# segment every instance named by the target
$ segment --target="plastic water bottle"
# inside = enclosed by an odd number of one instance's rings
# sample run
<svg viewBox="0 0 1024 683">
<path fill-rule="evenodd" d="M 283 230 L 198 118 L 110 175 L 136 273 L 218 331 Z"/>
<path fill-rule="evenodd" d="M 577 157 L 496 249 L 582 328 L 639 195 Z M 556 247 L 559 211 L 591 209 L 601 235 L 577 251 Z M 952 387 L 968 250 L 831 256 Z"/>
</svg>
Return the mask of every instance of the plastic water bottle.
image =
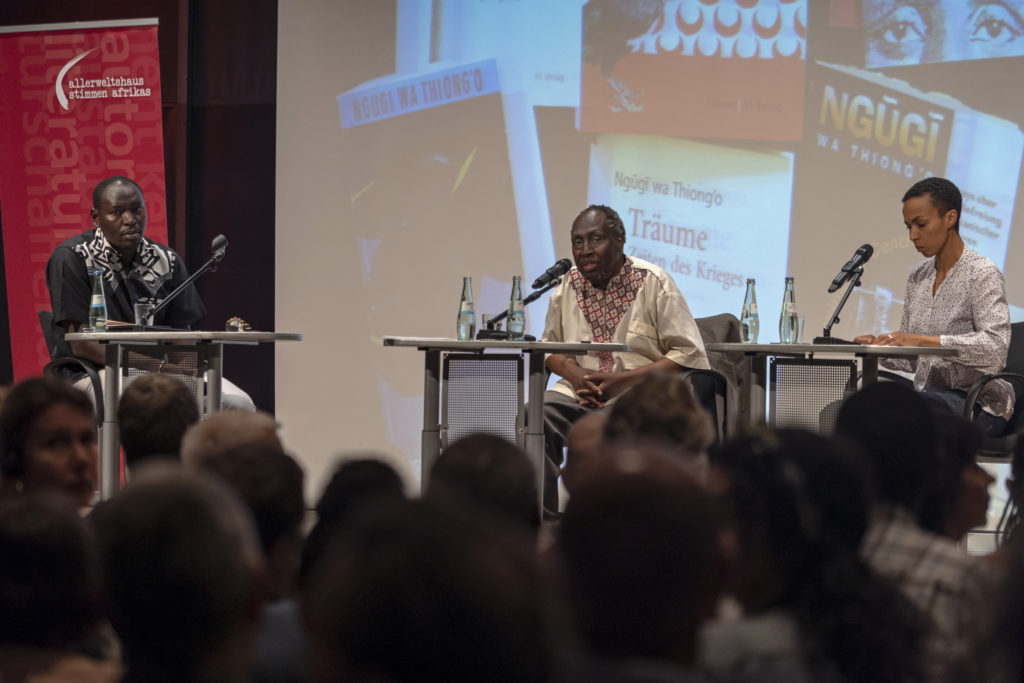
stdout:
<svg viewBox="0 0 1024 683">
<path fill-rule="evenodd" d="M 90 331 L 95 332 L 102 332 L 107 330 L 107 310 L 104 291 L 102 270 L 94 270 L 93 275 L 92 291 L 89 312 L 89 323 Z"/>
<path fill-rule="evenodd" d="M 457 340 L 471 340 L 475 337 L 476 325 L 476 321 L 471 282 L 471 277 L 467 276 L 463 278 L 463 284 L 457 320 Z"/>
<path fill-rule="evenodd" d="M 749 277 L 746 282 L 746 291 L 740 318 L 741 330 L 741 341 L 744 343 L 757 343 L 759 331 L 759 320 L 755 288 L 755 279 Z"/>
<path fill-rule="evenodd" d="M 785 277 L 785 286 L 779 324 L 779 334 L 780 342 L 784 344 L 791 344 L 797 342 L 799 322 L 795 300 L 794 277 Z"/>
<path fill-rule="evenodd" d="M 508 323 L 507 327 L 509 340 L 524 340 L 525 322 L 524 306 L 521 291 L 521 276 L 513 276 L 513 281 L 508 312 Z"/>
</svg>

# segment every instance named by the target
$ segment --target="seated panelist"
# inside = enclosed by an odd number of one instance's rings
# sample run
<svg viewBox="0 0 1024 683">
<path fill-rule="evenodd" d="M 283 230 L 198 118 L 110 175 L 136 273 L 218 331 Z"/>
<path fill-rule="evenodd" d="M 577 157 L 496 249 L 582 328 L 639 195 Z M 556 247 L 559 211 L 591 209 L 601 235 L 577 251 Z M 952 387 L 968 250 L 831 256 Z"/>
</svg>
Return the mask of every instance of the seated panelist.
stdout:
<svg viewBox="0 0 1024 683">
<path fill-rule="evenodd" d="M 124 176 L 111 176 L 99 182 L 93 192 L 93 206 L 90 215 L 94 227 L 61 243 L 50 257 L 45 271 L 55 325 L 60 327 L 59 333 L 82 331 L 87 325 L 93 282 L 92 274 L 97 270 L 102 272 L 108 319 L 112 321 L 134 322 L 134 305 L 141 297 L 155 301 L 164 298 L 188 278 L 188 272 L 180 255 L 172 249 L 145 237 L 147 214 L 142 191 L 134 181 Z M 207 313 L 194 286 L 190 285 L 156 316 L 154 324 L 187 330 Z M 71 341 L 70 346 L 73 355 L 100 366 L 105 364 L 105 354 L 102 344 L 92 341 Z M 252 400 L 239 388 L 225 379 L 222 386 L 223 407 L 254 410 Z M 76 382 L 85 391 L 88 387 L 88 378 Z"/>
<path fill-rule="evenodd" d="M 902 199 L 904 220 L 910 241 L 927 260 L 911 272 L 907 283 L 903 315 L 899 329 L 877 335 L 861 335 L 853 340 L 859 344 L 956 348 L 960 356 L 951 359 L 927 356 L 916 359 L 888 359 L 881 361 L 885 367 L 914 373 L 914 387 L 926 397 L 962 415 L 967 392 L 974 381 L 984 374 L 1000 372 L 1005 367 L 1010 336 L 1010 323 L 1004 277 L 993 262 L 967 247 L 959 233 L 962 198 L 959 189 L 949 180 L 933 177 L 919 181 L 908 190 Z M 979 397 L 974 419 L 988 435 L 1002 435 L 1013 410 L 1014 392 L 1007 382 L 998 380 L 988 384 Z"/>
<path fill-rule="evenodd" d="M 630 352 L 594 352 L 581 356 L 550 354 L 546 360 L 547 368 L 563 379 L 544 394 L 546 456 L 555 464 L 560 464 L 569 428 L 577 418 L 614 400 L 641 377 L 651 371 L 678 371 L 684 368 L 710 369 L 698 327 L 680 290 L 668 273 L 656 265 L 624 254 L 625 230 L 619 214 L 608 206 L 591 205 L 577 216 L 569 233 L 575 266 L 563 278 L 561 284 L 552 291 L 542 340 L 554 342 L 584 341 L 629 344 Z"/>
</svg>

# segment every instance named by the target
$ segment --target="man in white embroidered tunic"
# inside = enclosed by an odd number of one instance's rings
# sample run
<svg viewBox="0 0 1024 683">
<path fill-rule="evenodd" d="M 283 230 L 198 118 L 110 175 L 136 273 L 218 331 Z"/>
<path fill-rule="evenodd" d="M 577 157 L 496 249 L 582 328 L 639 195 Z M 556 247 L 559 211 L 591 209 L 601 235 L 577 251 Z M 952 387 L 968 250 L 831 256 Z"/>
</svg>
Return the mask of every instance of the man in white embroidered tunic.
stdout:
<svg viewBox="0 0 1024 683">
<path fill-rule="evenodd" d="M 1005 366 L 1010 336 L 1010 323 L 1003 276 L 994 263 L 966 246 L 959 234 L 959 221 L 962 204 L 961 192 L 950 180 L 932 177 L 917 182 L 903 196 L 903 213 L 909 239 L 920 253 L 928 259 L 913 271 L 908 278 L 902 321 L 898 330 L 876 336 L 865 335 L 855 338 L 855 343 L 880 345 L 950 347 L 960 352 L 956 359 L 928 357 L 912 360 L 888 359 L 881 364 L 893 369 L 915 373 L 914 385 L 926 398 L 946 406 L 958 414 L 963 414 L 967 389 L 983 374 L 1001 372 Z M 975 413 L 975 421 L 988 435 L 1001 436 L 1013 411 L 1014 394 L 1011 386 L 1002 379 L 989 383 L 981 393 Z"/>
<path fill-rule="evenodd" d="M 581 341 L 626 343 L 632 350 L 620 353 L 598 352 L 580 356 L 550 354 L 546 361 L 548 369 L 562 378 L 545 396 L 545 434 L 547 455 L 553 464 L 562 463 L 562 450 L 570 425 L 579 417 L 616 399 L 645 373 L 653 371 L 678 371 L 683 368 L 710 369 L 699 330 L 682 294 L 667 272 L 655 265 L 624 254 L 625 230 L 620 216 L 608 206 L 592 205 L 577 216 L 570 232 L 575 264 L 551 296 L 542 340 L 566 342 Z"/>
</svg>

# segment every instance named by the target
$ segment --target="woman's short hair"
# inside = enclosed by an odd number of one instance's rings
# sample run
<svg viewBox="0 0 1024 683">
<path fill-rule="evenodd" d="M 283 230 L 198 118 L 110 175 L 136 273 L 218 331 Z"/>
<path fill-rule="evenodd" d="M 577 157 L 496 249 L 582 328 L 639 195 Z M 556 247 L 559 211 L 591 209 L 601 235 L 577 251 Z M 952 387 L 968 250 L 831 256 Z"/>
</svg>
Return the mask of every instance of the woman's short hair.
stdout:
<svg viewBox="0 0 1024 683">
<path fill-rule="evenodd" d="M 47 410 L 55 405 L 67 405 L 91 417 L 94 413 L 92 404 L 87 395 L 60 378 L 44 376 L 30 378 L 22 381 L 13 388 L 0 409 L 0 471 L 6 477 L 18 478 L 24 474 L 26 465 L 25 446 L 36 420 Z"/>
</svg>

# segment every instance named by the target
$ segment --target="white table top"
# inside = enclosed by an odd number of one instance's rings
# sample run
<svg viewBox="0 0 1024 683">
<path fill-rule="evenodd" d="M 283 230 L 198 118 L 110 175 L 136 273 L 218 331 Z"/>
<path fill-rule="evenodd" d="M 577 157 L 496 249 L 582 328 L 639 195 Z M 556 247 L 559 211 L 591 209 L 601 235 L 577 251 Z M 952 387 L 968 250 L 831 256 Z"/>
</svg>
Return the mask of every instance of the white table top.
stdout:
<svg viewBox="0 0 1024 683">
<path fill-rule="evenodd" d="M 296 333 L 250 331 L 246 332 L 218 331 L 158 330 L 153 331 L 120 331 L 67 333 L 64 338 L 70 341 L 94 341 L 102 343 L 185 343 L 214 342 L 228 344 L 249 344 L 285 341 L 301 341 L 303 335 Z"/>
<path fill-rule="evenodd" d="M 886 357 L 903 357 L 932 356 L 954 357 L 959 355 L 959 350 L 946 347 L 924 347 L 842 344 L 815 344 L 811 343 L 789 344 L 755 344 L 731 342 L 729 343 L 711 343 L 706 345 L 707 351 L 726 352 L 742 352 L 751 354 L 772 355 L 780 356 L 825 353 Z"/>
<path fill-rule="evenodd" d="M 477 351 L 492 349 L 505 349 L 521 351 L 542 351 L 548 353 L 584 353 L 600 351 L 615 352 L 629 351 L 630 347 L 624 344 L 585 342 L 563 342 L 484 340 L 459 340 L 447 338 L 431 338 L 392 336 L 384 336 L 378 339 L 383 346 L 406 347 L 413 347 L 426 350 Z"/>
</svg>

